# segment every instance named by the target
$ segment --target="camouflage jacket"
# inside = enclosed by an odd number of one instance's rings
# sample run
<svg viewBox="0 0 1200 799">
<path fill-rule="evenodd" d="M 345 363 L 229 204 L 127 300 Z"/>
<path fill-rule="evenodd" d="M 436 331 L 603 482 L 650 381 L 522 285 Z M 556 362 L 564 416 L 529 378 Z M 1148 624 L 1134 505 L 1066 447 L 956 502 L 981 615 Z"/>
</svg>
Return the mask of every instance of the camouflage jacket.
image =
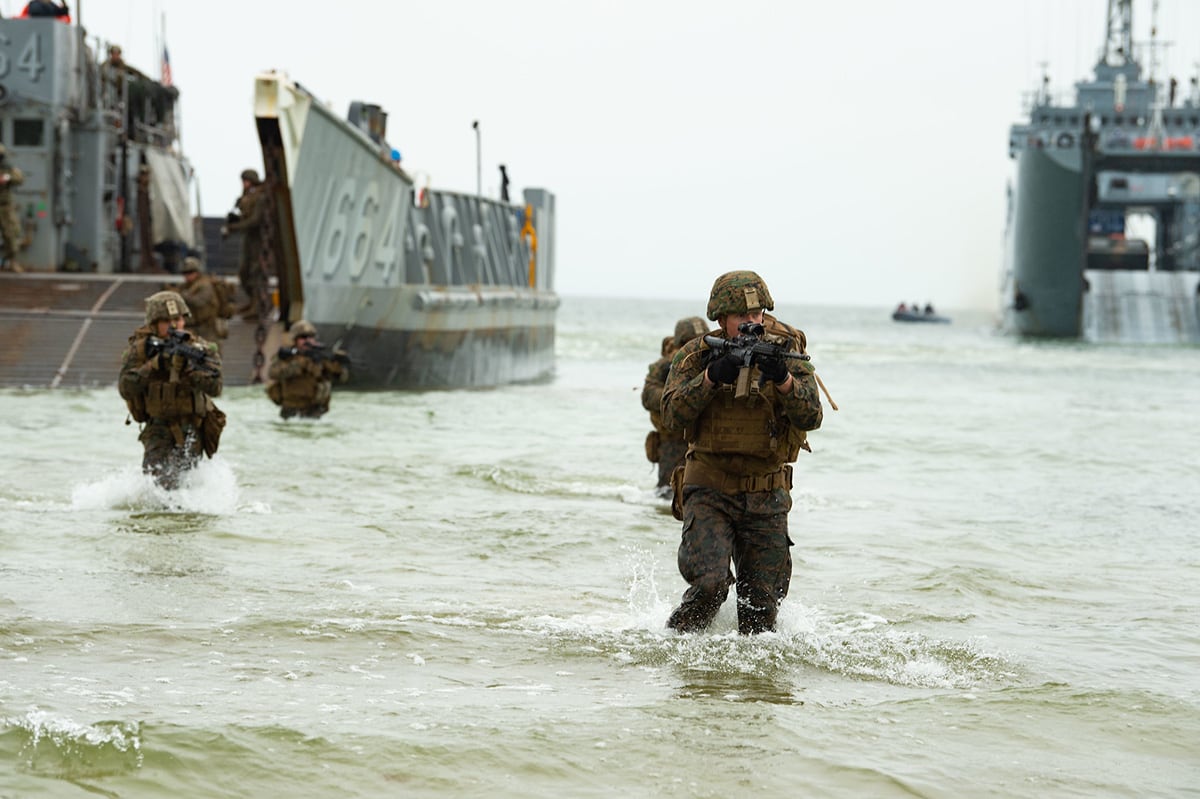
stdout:
<svg viewBox="0 0 1200 799">
<path fill-rule="evenodd" d="M 262 200 L 263 187 L 259 185 L 251 188 L 239 197 L 237 206 L 240 217 L 227 225 L 229 232 L 243 232 L 243 252 L 248 255 L 256 253 L 260 246 L 261 230 L 263 219 L 264 204 Z"/>
<path fill-rule="evenodd" d="M 136 421 L 147 421 L 148 396 L 153 392 L 157 398 L 164 394 L 164 385 L 173 386 L 170 394 L 178 399 L 181 406 L 168 415 L 176 417 L 191 416 L 202 417 L 210 404 L 203 399 L 219 396 L 223 387 L 221 359 L 216 346 L 193 334 L 187 344 L 204 352 L 204 361 L 199 367 L 186 362 L 172 364 L 170 359 L 159 358 L 157 367 L 147 367 L 146 341 L 153 334 L 149 326 L 141 326 L 131 335 L 123 355 L 118 381 L 118 392 L 127 403 Z"/>
<path fill-rule="evenodd" d="M 298 353 L 288 358 L 281 358 L 278 354 L 273 357 L 268 375 L 273 384 L 268 389 L 268 394 L 277 403 L 286 407 L 305 408 L 327 402 L 330 395 L 333 381 L 344 382 L 349 378 L 349 372 L 342 364 L 331 358 L 319 360 Z"/>
<path fill-rule="evenodd" d="M 0 167 L 0 206 L 7 206 L 12 204 L 11 188 L 21 185 L 24 180 L 23 172 L 17 167 L 10 164 L 6 164 Z"/>
<path fill-rule="evenodd" d="M 791 390 L 781 394 L 771 382 L 764 385 L 761 395 L 757 393 L 757 370 L 755 366 L 752 382 L 756 393 L 748 400 L 734 400 L 732 385 L 709 386 L 704 382 L 710 348 L 701 336 L 685 344 L 674 356 L 663 393 L 661 413 L 664 429 L 683 431 L 690 445 L 689 456 L 725 473 L 737 475 L 761 475 L 773 472 L 794 456 L 790 451 L 804 445 L 782 446 L 778 449 L 716 454 L 697 450 L 697 430 L 708 414 L 716 412 L 714 402 L 719 401 L 724 404 L 753 401 L 760 404 L 764 425 L 777 433 L 781 441 L 791 438 L 803 441 L 803 433 L 820 427 L 823 413 L 817 384 L 808 362 L 788 359 L 787 366 L 793 380 Z M 802 332 L 766 315 L 764 319 L 767 339 L 786 346 L 790 350 L 802 353 L 807 342 Z"/>
<path fill-rule="evenodd" d="M 215 320 L 220 314 L 221 299 L 214 284 L 214 278 L 207 274 L 200 274 L 193 282 L 180 285 L 177 290 L 186 302 L 192 317 L 192 323 L 197 326 L 207 325 Z"/>
</svg>

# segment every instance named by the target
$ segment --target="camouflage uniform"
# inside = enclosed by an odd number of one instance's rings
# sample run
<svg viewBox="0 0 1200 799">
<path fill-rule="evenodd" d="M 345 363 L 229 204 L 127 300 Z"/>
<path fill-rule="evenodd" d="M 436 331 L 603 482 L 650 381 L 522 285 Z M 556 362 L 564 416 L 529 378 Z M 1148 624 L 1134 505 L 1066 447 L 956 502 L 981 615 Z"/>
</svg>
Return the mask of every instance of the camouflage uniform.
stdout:
<svg viewBox="0 0 1200 799">
<path fill-rule="evenodd" d="M 237 202 L 237 214 L 232 214 L 226 227 L 229 232 L 239 232 L 243 234 L 242 248 L 238 274 L 240 283 L 248 298 L 246 309 L 251 315 L 255 313 L 259 295 L 266 291 L 267 277 L 261 261 L 263 209 L 262 195 L 263 187 L 255 170 L 244 170 L 241 176 L 246 188 Z"/>
<path fill-rule="evenodd" d="M 650 412 L 650 418 L 654 429 L 647 438 L 647 457 L 658 464 L 658 479 L 657 488 L 660 495 L 669 496 L 671 475 L 676 467 L 682 465 L 688 447 L 681 431 L 667 431 L 662 427 L 661 412 L 662 398 L 673 354 L 687 342 L 707 332 L 707 324 L 699 317 L 691 317 L 677 321 L 674 336 L 663 339 L 662 357 L 649 366 L 645 380 L 641 399 L 643 407 Z"/>
<path fill-rule="evenodd" d="M 13 188 L 22 184 L 24 179 L 23 173 L 19 168 L 8 163 L 6 159 L 6 149 L 0 144 L 0 233 L 3 239 L 4 268 L 19 272 L 21 268 L 16 262 L 16 258 L 23 246 L 23 232 L 17 208 L 12 195 Z"/>
<path fill-rule="evenodd" d="M 135 330 L 124 353 L 118 384 L 119 391 L 135 421 L 145 424 L 139 436 L 144 448 L 143 471 L 154 476 L 156 483 L 169 490 L 176 488 L 182 474 L 194 466 L 202 454 L 211 455 L 217 447 L 203 427 L 219 419 L 222 427 L 224 416 L 214 405 L 211 398 L 219 395 L 222 389 L 221 362 L 216 347 L 187 332 L 187 345 L 204 352 L 204 362 L 197 367 L 182 356 L 167 358 L 160 354 L 147 359 L 148 338 L 155 335 L 155 322 L 188 314 L 188 307 L 177 293 L 164 291 L 151 296 L 147 301 L 146 324 Z"/>
<path fill-rule="evenodd" d="M 191 312 L 190 328 L 197 336 L 215 344 L 220 352 L 220 341 L 228 336 L 228 327 L 225 321 L 227 315 L 222 292 L 216 286 L 214 277 L 205 273 L 203 266 L 197 258 L 190 256 L 185 258 L 181 271 L 185 276 L 185 282 L 179 287 L 179 291 Z M 198 276 L 188 281 L 186 276 L 194 272 Z"/>
<path fill-rule="evenodd" d="M 280 416 L 285 419 L 295 416 L 318 418 L 329 410 L 333 381 L 344 382 L 349 379 L 349 370 L 345 363 L 345 353 L 340 350 L 333 350 L 332 357 L 316 358 L 305 354 L 304 347 L 283 347 L 272 359 L 268 375 L 270 381 L 266 390 L 273 402 L 281 407 Z M 305 336 L 311 337 L 315 344 L 316 330 L 312 323 L 302 320 L 293 324 L 291 334 L 296 339 Z"/>
<path fill-rule="evenodd" d="M 683 469 L 677 477 L 676 515 L 684 522 L 677 566 L 689 586 L 667 625 L 682 632 L 706 629 L 727 597 L 729 586 L 736 584 L 738 625 L 741 634 L 774 630 L 779 604 L 788 592 L 792 567 L 787 519 L 791 504 L 791 463 L 805 446 L 804 431 L 819 428 L 823 416 L 816 382 L 806 361 L 787 359 L 773 365 L 784 377 L 760 384 L 761 367 L 752 365 L 748 397 L 737 398 L 732 384 L 705 385 L 706 369 L 718 360 L 701 337 L 684 345 L 674 356 L 662 400 L 662 418 L 665 429 L 683 431 L 690 445 Z M 773 303 L 762 279 L 754 272 L 741 271 L 724 274 L 715 281 L 708 308 L 708 319 L 723 320 L 726 315 L 773 309 Z M 766 315 L 764 337 L 793 351 L 804 352 L 804 334 Z M 776 385 L 786 385 L 788 373 L 793 380 L 790 391 L 779 393 Z M 717 337 L 726 337 L 723 323 Z"/>
<path fill-rule="evenodd" d="M 144 165 L 139 168 L 136 184 L 136 209 L 139 256 L 139 271 L 149 273 L 157 270 L 158 264 L 154 256 L 153 226 L 151 215 L 150 182 L 150 170 L 148 166 Z"/>
</svg>

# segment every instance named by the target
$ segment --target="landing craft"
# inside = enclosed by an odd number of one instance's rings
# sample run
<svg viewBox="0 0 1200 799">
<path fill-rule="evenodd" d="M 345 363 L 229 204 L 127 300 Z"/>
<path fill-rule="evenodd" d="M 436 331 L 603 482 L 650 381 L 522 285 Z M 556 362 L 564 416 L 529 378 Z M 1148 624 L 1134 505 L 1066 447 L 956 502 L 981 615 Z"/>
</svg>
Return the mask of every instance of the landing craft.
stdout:
<svg viewBox="0 0 1200 799">
<path fill-rule="evenodd" d="M 177 109 L 181 93 L 169 80 L 157 80 L 123 61 L 119 49 L 101 41 L 88 42 L 84 28 L 68 20 L 41 18 L 0 18 L 0 141 L 5 145 L 7 161 L 21 171 L 24 180 L 10 191 L 22 227 L 19 253 L 0 275 L 0 386 L 78 387 L 114 384 L 127 337 L 144 319 L 144 299 L 166 284 L 181 281 L 173 273 L 185 255 L 211 253 L 191 200 L 197 188 L 191 165 L 181 149 Z M 254 328 L 235 320 L 226 343 L 226 385 L 250 382 Z"/>
<path fill-rule="evenodd" d="M 269 356 L 290 324 L 304 317 L 316 324 L 322 339 L 349 351 L 354 363 L 350 387 L 391 389 L 476 387 L 544 378 L 553 372 L 555 335 L 555 197 L 545 189 L 526 189 L 520 204 L 471 194 L 415 188 L 386 143 L 386 114 L 377 106 L 355 103 L 344 120 L 283 74 L 267 73 L 256 81 L 255 106 L 270 210 L 261 258 L 272 278 L 257 325 L 233 318 L 222 350 L 226 387 L 263 381 Z M 198 218 L 191 202 L 197 186 L 179 141 L 177 87 L 97 57 L 108 45 L 89 45 L 79 25 L 44 19 L 0 19 L 0 139 L 26 180 L 13 194 L 22 220 L 24 244 L 16 260 L 23 272 L 0 272 L 0 385 L 42 387 L 113 384 L 128 335 L 142 321 L 144 297 L 179 279 L 171 274 L 186 253 L 203 257 L 210 272 L 228 274 L 236 268 L 237 244 L 217 237 L 223 220 Z"/>
<path fill-rule="evenodd" d="M 1178 80 L 1153 74 L 1161 42 L 1156 41 L 1157 20 L 1151 25 L 1150 74 L 1144 74 L 1132 39 L 1132 0 L 1108 0 L 1105 37 L 1092 79 L 1078 82 L 1074 98 L 1058 99 L 1050 94 L 1048 77 L 1029 102 L 1029 121 L 1011 127 L 1009 151 L 1017 167 L 1010 189 L 1001 305 L 1006 329 L 1027 336 L 1082 338 L 1094 342 L 1199 342 L 1200 225 L 1200 75 L 1191 79 L 1186 95 Z"/>
<path fill-rule="evenodd" d="M 344 120 L 283 73 L 271 72 L 258 76 L 255 89 L 255 111 L 270 199 L 266 256 L 278 278 L 279 314 L 284 327 L 302 318 L 316 324 L 322 339 L 348 351 L 354 360 L 349 387 L 410 389 L 476 387 L 543 378 L 554 371 L 555 316 L 560 301 L 555 292 L 555 197 L 545 189 L 527 188 L 521 204 L 464 193 L 423 189 L 417 194 L 413 180 L 393 159 L 394 148 L 387 142 L 387 114 L 378 106 L 355 101 Z"/>
</svg>

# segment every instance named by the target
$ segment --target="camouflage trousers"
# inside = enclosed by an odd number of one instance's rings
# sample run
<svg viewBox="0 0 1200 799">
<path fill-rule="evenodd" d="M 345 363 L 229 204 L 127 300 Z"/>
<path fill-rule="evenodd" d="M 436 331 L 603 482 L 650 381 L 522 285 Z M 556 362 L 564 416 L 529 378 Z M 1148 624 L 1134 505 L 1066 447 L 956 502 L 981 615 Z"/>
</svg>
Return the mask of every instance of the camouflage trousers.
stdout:
<svg viewBox="0 0 1200 799">
<path fill-rule="evenodd" d="M 238 275 L 240 284 L 249 299 L 252 307 L 257 301 L 259 294 L 267 289 L 268 280 L 260 259 L 260 244 L 254 243 L 244 249 L 239 265 Z"/>
<path fill-rule="evenodd" d="M 316 419 L 320 417 L 329 410 L 329 402 L 302 407 L 290 406 L 282 406 L 280 412 L 280 416 L 284 419 L 295 417 Z"/>
<path fill-rule="evenodd" d="M 763 492 L 728 494 L 712 488 L 688 486 L 684 489 L 682 539 L 677 556 L 680 573 L 690 585 L 666 625 L 682 633 L 706 629 L 726 599 L 730 585 L 736 585 L 738 626 L 740 634 L 774 631 L 779 604 L 788 593 L 792 568 L 787 520 L 792 503 L 789 491 L 783 488 Z M 731 561 L 736 572 L 736 579 L 730 569 Z"/>
<path fill-rule="evenodd" d="M 683 465 L 688 446 L 687 442 L 681 437 L 677 438 L 669 438 L 665 435 L 660 435 L 658 470 L 658 487 L 670 486 L 671 476 L 676 467 Z"/>
<path fill-rule="evenodd" d="M 202 444 L 198 430 L 190 424 L 181 425 L 181 431 L 184 437 L 183 445 L 179 445 L 170 426 L 161 422 L 151 422 L 146 424 L 139 437 L 144 449 L 142 468 L 144 473 L 151 474 L 158 485 L 167 490 L 173 490 L 178 487 L 182 475 L 194 467 L 203 453 Z"/>
<path fill-rule="evenodd" d="M 22 240 L 22 234 L 21 223 L 15 206 L 10 203 L 0 205 L 0 233 L 3 239 L 3 257 L 8 261 L 14 260 L 21 248 Z"/>
</svg>

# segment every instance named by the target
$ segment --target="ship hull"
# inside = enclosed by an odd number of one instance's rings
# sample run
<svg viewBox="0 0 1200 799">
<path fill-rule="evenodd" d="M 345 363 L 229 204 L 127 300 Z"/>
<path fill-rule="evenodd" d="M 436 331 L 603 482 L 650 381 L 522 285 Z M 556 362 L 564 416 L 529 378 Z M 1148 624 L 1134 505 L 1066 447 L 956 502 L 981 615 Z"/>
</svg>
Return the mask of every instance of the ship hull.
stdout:
<svg viewBox="0 0 1200 799">
<path fill-rule="evenodd" d="M 1006 243 L 1007 275 L 1002 300 L 1005 328 L 1020 335 L 1046 337 L 1075 337 L 1080 335 L 1086 254 L 1086 183 L 1078 151 L 1031 149 L 1018 154 L 1011 200 L 1010 217 Z"/>
<path fill-rule="evenodd" d="M 543 189 L 525 189 L 524 206 L 454 192 L 424 191 L 417 197 L 412 180 L 386 157 L 391 148 L 347 120 L 338 118 L 303 89 L 277 73 L 267 73 L 256 83 L 256 113 L 271 201 L 271 249 L 279 284 L 280 317 L 284 327 L 304 318 L 316 326 L 322 340 L 348 351 L 352 361 L 349 389 L 432 389 L 480 387 L 541 379 L 553 373 L 558 296 L 554 293 L 554 196 Z"/>
</svg>

